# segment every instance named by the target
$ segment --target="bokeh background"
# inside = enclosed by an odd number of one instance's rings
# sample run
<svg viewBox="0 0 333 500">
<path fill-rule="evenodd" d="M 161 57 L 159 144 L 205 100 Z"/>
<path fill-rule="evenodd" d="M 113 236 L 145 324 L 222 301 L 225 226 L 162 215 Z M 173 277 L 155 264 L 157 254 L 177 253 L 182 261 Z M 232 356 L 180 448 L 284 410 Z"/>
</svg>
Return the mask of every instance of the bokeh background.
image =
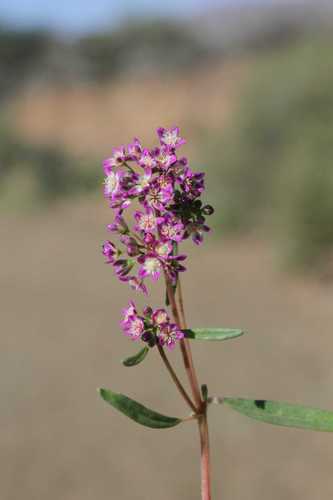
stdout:
<svg viewBox="0 0 333 500">
<path fill-rule="evenodd" d="M 242 326 L 249 335 L 219 346 L 193 345 L 200 377 L 212 394 L 288 400 L 333 409 L 333 311 L 332 307 L 333 237 L 333 7 L 331 1 L 181 1 L 59 1 L 53 4 L 35 0 L 3 0 L 0 5 L 0 259 L 1 357 L 0 498 L 4 500 L 162 500 L 199 498 L 198 436 L 195 426 L 188 425 L 161 432 L 139 427 L 101 402 L 95 389 L 102 385 L 127 394 L 168 415 L 183 415 L 186 410 L 153 352 L 141 366 L 126 370 L 119 360 L 136 349 L 118 330 L 120 311 L 132 293 L 116 281 L 99 252 L 111 214 L 102 196 L 101 160 L 109 155 L 112 147 L 138 136 L 152 146 L 156 127 L 178 124 L 188 141 L 184 149 L 193 167 L 207 171 L 207 200 L 217 208 L 211 220 L 214 231 L 199 250 L 188 247 L 189 270 L 184 277 L 185 303 L 192 326 Z M 216 406 L 210 410 L 214 489 L 214 498 L 235 500 L 332 499 L 333 436 L 266 426 Z M 158 305 L 162 290 L 157 288 L 153 301 Z"/>
</svg>

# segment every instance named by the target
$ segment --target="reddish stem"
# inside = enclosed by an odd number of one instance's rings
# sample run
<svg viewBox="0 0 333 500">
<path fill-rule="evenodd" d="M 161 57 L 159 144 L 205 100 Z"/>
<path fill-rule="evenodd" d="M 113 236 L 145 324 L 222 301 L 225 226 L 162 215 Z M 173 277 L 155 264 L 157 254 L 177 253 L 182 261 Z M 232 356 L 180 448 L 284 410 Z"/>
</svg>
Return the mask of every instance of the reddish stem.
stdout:
<svg viewBox="0 0 333 500">
<path fill-rule="evenodd" d="M 201 494 L 202 500 L 211 500 L 210 458 L 209 445 L 209 439 L 207 415 L 207 403 L 202 400 L 198 382 L 194 366 L 190 345 L 188 339 L 183 339 L 180 344 L 185 366 L 191 386 L 193 395 L 197 406 L 196 413 L 199 417 L 198 423 L 200 436 L 201 458 Z M 178 280 L 177 287 L 177 291 L 180 313 L 179 313 L 173 289 L 166 275 L 167 293 L 175 321 L 182 330 L 187 328 L 180 280 Z"/>
<path fill-rule="evenodd" d="M 197 407 L 197 412 L 200 413 L 201 411 L 202 403 L 200 391 L 194 367 L 193 361 L 189 344 L 187 339 L 182 339 L 180 342 L 181 350 L 183 358 L 186 371 L 188 376 L 192 391 L 194 399 L 196 403 Z M 173 289 L 171 283 L 166 275 L 166 284 L 168 297 L 175 321 L 181 330 L 187 327 L 180 317 Z"/>
<path fill-rule="evenodd" d="M 164 363 L 174 382 L 182 396 L 186 402 L 195 414 L 197 412 L 196 408 L 177 376 L 168 359 L 166 355 L 162 346 L 158 345 L 158 349 L 162 359 Z"/>
<path fill-rule="evenodd" d="M 204 413 L 200 418 L 199 423 L 199 427 L 201 450 L 201 494 L 202 500 L 211 500 L 211 491 L 210 468 L 209 440 L 208 426 L 206 409 Z"/>
</svg>

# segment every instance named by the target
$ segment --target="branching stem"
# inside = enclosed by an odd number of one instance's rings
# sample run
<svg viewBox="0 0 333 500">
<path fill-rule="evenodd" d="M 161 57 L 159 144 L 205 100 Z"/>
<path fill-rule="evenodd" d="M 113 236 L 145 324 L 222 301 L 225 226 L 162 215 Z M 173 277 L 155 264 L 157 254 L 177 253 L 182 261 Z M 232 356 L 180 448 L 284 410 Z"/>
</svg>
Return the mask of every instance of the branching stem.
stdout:
<svg viewBox="0 0 333 500">
<path fill-rule="evenodd" d="M 175 372 L 167 357 L 165 352 L 162 346 L 158 345 L 158 349 L 161 357 L 168 371 L 179 391 L 186 402 L 195 414 L 197 412 L 196 408 L 183 386 Z"/>
<path fill-rule="evenodd" d="M 200 436 L 201 460 L 201 494 L 202 500 L 211 500 L 210 458 L 208 425 L 207 416 L 207 402 L 202 400 L 190 346 L 188 339 L 182 339 L 180 344 L 184 362 L 185 368 L 187 372 L 193 395 L 196 404 L 195 413 L 198 419 L 199 432 Z M 176 291 L 179 307 L 178 306 L 173 287 L 167 275 L 165 275 L 167 292 L 169 301 L 175 321 L 182 330 L 187 328 L 180 278 L 178 278 Z"/>
</svg>

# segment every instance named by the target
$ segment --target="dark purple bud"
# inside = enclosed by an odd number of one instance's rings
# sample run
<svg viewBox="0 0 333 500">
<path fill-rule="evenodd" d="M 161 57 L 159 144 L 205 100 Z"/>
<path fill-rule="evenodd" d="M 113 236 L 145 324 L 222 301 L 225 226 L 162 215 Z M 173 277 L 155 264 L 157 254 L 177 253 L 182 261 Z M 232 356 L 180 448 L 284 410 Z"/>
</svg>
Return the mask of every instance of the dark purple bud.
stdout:
<svg viewBox="0 0 333 500">
<path fill-rule="evenodd" d="M 202 208 L 202 212 L 206 215 L 212 215 L 214 212 L 214 208 L 210 205 L 206 205 Z"/>
<path fill-rule="evenodd" d="M 143 312 L 144 316 L 149 317 L 149 319 L 152 315 L 153 311 L 151 307 L 147 306 L 143 309 Z"/>
</svg>

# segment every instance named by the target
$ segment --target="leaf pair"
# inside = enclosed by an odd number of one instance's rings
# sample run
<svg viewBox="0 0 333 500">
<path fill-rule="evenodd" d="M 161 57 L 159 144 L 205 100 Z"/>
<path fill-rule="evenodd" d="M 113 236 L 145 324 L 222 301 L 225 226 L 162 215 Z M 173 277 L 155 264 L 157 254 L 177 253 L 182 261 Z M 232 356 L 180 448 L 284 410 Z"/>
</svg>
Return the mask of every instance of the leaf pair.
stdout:
<svg viewBox="0 0 333 500">
<path fill-rule="evenodd" d="M 223 341 L 241 336 L 244 332 L 238 329 L 211 328 L 200 328 L 198 329 L 188 329 L 183 331 L 185 338 L 196 340 Z M 137 365 L 143 361 L 146 357 L 149 351 L 149 347 L 145 347 L 134 355 L 123 360 L 123 365 L 127 367 L 131 367 Z"/>
<path fill-rule="evenodd" d="M 289 403 L 266 400 L 256 400 L 237 398 L 223 398 L 223 402 L 238 412 L 256 420 L 276 425 L 283 426 L 300 428 L 326 432 L 333 432 L 333 412 Z M 99 389 L 100 396 L 115 408 L 136 422 L 147 427 L 160 429 L 173 427 L 181 423 L 182 419 L 166 416 L 147 408 L 139 403 L 123 395 L 104 389 Z"/>
</svg>

